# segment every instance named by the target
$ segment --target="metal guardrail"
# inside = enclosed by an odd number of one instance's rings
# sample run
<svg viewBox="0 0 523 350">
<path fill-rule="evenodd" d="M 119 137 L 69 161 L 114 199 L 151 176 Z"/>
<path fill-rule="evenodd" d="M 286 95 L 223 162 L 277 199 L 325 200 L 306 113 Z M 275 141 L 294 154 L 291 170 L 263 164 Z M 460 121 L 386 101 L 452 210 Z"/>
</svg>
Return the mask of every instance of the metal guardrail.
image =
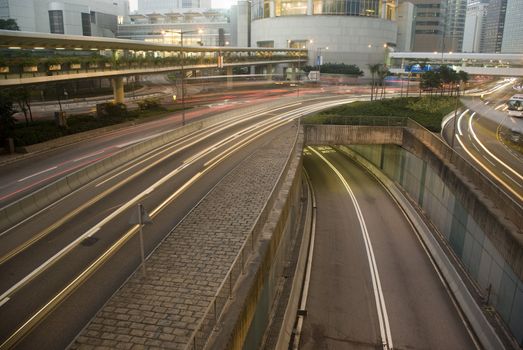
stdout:
<svg viewBox="0 0 523 350">
<path fill-rule="evenodd" d="M 247 258 L 254 250 L 255 243 L 268 217 L 269 213 L 282 185 L 298 146 L 301 132 L 297 131 L 293 146 L 287 158 L 286 165 L 282 170 L 280 174 L 277 182 L 272 189 L 268 199 L 250 231 L 249 236 L 240 249 L 229 270 L 226 276 L 219 287 L 217 292 L 205 312 L 202 318 L 188 340 L 185 350 L 197 350 L 205 347 L 209 337 L 221 316 L 224 308 L 228 300 L 232 297 L 232 293 L 235 284 L 239 277 L 243 274 Z"/>
</svg>

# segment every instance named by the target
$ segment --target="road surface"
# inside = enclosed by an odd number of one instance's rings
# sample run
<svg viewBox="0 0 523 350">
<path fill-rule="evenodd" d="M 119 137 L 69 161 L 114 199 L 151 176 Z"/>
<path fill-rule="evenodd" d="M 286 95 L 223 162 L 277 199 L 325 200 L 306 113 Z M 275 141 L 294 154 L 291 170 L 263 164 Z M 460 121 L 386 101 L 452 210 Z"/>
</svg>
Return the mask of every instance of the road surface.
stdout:
<svg viewBox="0 0 523 350">
<path fill-rule="evenodd" d="M 380 185 L 357 165 L 329 147 L 306 149 L 304 165 L 311 179 L 317 201 L 317 221 L 310 287 L 300 345 L 302 349 L 476 349 L 475 344 L 472 340 L 444 286 L 411 226 L 397 205 Z M 342 181 L 340 175 L 346 182 L 346 187 Z"/>
</svg>

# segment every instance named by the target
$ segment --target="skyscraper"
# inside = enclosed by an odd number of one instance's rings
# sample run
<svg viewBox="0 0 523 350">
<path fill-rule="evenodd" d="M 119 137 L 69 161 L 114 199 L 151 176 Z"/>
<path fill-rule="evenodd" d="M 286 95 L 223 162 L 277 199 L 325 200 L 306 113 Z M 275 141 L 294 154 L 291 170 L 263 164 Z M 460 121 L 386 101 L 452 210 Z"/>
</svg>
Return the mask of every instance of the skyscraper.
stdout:
<svg viewBox="0 0 523 350">
<path fill-rule="evenodd" d="M 519 0 L 508 0 L 507 4 L 504 29 L 503 34 L 501 50 L 502 53 L 523 53 L 523 14 L 523 1 Z"/>
<path fill-rule="evenodd" d="M 483 30 L 483 22 L 486 14 L 486 10 L 487 4 L 483 3 L 478 0 L 474 0 L 468 3 L 464 30 L 462 52 L 480 52 L 480 46 Z"/>
<path fill-rule="evenodd" d="M 505 23 L 505 18 L 507 7 L 507 0 L 490 0 L 486 9 L 487 13 L 484 21 L 483 34 L 483 39 L 481 43 L 481 52 L 488 53 L 497 53 L 501 52 L 502 41 L 503 39 L 503 34 Z M 520 0 L 516 0 L 515 2 L 522 1 Z"/>
</svg>

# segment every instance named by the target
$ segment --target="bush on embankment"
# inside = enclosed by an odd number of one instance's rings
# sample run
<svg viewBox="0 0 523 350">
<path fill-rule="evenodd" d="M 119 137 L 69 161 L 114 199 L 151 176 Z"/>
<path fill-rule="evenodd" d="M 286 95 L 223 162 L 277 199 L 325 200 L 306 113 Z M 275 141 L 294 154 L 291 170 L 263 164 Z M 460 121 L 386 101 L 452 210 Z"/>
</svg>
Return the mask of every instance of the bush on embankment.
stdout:
<svg viewBox="0 0 523 350">
<path fill-rule="evenodd" d="M 392 117 L 407 117 L 417 122 L 433 132 L 441 132 L 441 122 L 444 117 L 456 108 L 456 98 L 445 96 L 424 96 L 421 97 L 395 98 L 371 101 L 359 101 L 336 107 L 323 111 L 315 115 L 305 118 L 305 123 L 320 124 L 345 124 L 349 120 L 342 118 L 346 116 L 362 117 L 369 116 Z"/>
</svg>

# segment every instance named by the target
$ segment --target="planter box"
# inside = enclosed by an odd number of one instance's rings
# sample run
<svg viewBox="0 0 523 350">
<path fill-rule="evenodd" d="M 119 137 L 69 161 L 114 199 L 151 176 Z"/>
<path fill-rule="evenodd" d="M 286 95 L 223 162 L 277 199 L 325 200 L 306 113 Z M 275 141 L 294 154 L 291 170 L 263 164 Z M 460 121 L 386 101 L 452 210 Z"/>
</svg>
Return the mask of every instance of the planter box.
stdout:
<svg viewBox="0 0 523 350">
<path fill-rule="evenodd" d="M 74 69 L 76 70 L 81 69 L 81 64 L 79 63 L 73 63 L 75 64 L 70 64 L 70 69 Z"/>
<path fill-rule="evenodd" d="M 49 71 L 56 71 L 61 70 L 61 64 L 52 64 L 54 65 L 49 65 L 48 68 Z"/>
<path fill-rule="evenodd" d="M 23 69 L 24 72 L 36 72 L 38 71 L 38 67 L 36 66 L 24 66 Z"/>
<path fill-rule="evenodd" d="M 9 73 L 9 71 L 10 71 L 8 66 L 0 66 L 0 73 Z"/>
</svg>

